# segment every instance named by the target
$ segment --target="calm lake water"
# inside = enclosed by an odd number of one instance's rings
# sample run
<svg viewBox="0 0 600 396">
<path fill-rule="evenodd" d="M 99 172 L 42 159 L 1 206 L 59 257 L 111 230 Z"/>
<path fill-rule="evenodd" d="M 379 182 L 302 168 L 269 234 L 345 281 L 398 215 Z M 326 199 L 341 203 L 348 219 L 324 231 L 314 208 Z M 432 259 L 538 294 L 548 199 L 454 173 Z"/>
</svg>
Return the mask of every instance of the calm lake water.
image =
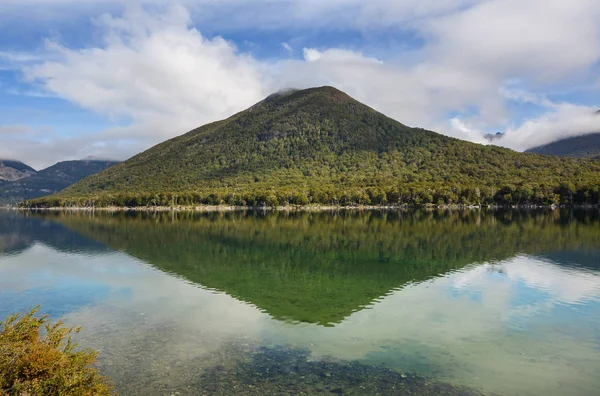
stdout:
<svg viewBox="0 0 600 396">
<path fill-rule="evenodd" d="M 200 213 L 124 214 L 28 213 L 0 212 L 0 312 L 3 316 L 41 304 L 42 311 L 85 328 L 77 340 L 101 351 L 101 371 L 112 379 L 122 395 L 267 394 L 402 394 L 599 395 L 600 383 L 600 212 L 550 212 L 373 212 L 359 213 Z"/>
</svg>

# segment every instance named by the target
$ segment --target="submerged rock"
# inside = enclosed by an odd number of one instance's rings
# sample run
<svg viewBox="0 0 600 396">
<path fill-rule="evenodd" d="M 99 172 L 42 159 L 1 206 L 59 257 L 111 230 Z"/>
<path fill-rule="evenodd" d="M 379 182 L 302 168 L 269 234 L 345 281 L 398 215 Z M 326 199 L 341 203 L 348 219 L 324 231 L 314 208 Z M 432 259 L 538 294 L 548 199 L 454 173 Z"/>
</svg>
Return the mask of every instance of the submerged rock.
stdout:
<svg viewBox="0 0 600 396">
<path fill-rule="evenodd" d="M 400 372 L 381 366 L 373 366 L 354 361 L 310 360 L 310 351 L 283 347 L 259 348 L 253 351 L 245 358 L 234 364 L 225 371 L 218 367 L 211 368 L 204 372 L 199 379 L 198 388 L 214 395 L 357 395 L 365 396 L 372 395 L 462 395 L 469 396 L 482 395 L 479 391 L 466 387 L 456 386 L 420 376 Z"/>
</svg>

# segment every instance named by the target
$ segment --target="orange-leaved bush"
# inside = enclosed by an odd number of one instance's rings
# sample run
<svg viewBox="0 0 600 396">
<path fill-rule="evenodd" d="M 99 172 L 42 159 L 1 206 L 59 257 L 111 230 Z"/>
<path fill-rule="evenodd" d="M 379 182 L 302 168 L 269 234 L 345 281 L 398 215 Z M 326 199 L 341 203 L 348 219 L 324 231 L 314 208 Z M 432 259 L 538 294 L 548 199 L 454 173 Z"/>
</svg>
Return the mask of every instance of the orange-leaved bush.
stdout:
<svg viewBox="0 0 600 396">
<path fill-rule="evenodd" d="M 0 395 L 110 395 L 113 389 L 92 365 L 96 362 L 97 352 L 89 349 L 77 350 L 77 344 L 72 342 L 71 335 L 80 331 L 79 327 L 66 328 L 61 320 L 53 324 L 47 315 L 37 316 L 39 308 L 37 307 L 27 313 L 9 316 L 0 326 Z"/>
</svg>

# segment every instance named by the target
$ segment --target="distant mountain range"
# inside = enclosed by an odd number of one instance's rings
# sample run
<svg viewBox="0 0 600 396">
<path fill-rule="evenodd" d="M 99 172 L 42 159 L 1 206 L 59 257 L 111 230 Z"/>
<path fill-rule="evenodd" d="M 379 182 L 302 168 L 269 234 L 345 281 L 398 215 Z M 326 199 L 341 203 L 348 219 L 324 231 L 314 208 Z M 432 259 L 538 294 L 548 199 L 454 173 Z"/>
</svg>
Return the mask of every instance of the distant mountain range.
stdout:
<svg viewBox="0 0 600 396">
<path fill-rule="evenodd" d="M 14 181 L 36 174 L 36 170 L 21 162 L 17 161 L 4 160 L 0 160 L 0 182 L 10 181 Z"/>
<path fill-rule="evenodd" d="M 124 162 L 83 180 L 51 197 L 31 201 L 25 204 L 34 207 L 73 206 L 155 206 L 217 204 L 261 206 L 321 204 L 328 205 L 382 205 L 500 204 L 504 205 L 569 203 L 594 204 L 600 201 L 600 162 L 520 153 L 509 149 L 466 142 L 423 129 L 406 126 L 380 113 L 331 86 L 296 91 L 291 90 L 274 94 L 253 106 L 224 120 L 211 123 L 157 145 Z"/>
<path fill-rule="evenodd" d="M 577 158 L 592 159 L 600 160 L 600 132 L 577 136 L 575 136 L 562 139 L 543 145 L 529 149 L 525 152 L 540 154 L 560 156 Z M 600 117 L 600 109 L 594 113 Z M 600 118 L 598 118 L 598 128 L 600 128 Z"/>
<path fill-rule="evenodd" d="M 36 198 L 56 193 L 86 177 L 104 170 L 109 167 L 118 163 L 113 161 L 91 160 L 77 160 L 60 162 L 48 168 L 42 170 L 38 172 L 21 162 L 0 160 L 0 205 L 10 205 L 18 203 L 24 200 Z"/>
<path fill-rule="evenodd" d="M 527 150 L 527 152 L 549 155 L 564 156 L 569 157 L 595 159 L 600 160 L 600 133 L 594 133 L 592 134 L 572 137 L 560 140 L 541 146 Z"/>
</svg>

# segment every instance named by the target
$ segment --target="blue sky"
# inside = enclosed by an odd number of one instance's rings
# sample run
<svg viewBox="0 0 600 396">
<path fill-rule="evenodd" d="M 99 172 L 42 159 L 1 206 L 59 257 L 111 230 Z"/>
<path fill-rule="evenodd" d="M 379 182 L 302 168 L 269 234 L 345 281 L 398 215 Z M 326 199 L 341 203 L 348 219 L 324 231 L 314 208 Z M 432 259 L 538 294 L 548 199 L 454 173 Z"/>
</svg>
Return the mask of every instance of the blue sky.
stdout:
<svg viewBox="0 0 600 396">
<path fill-rule="evenodd" d="M 562 137 L 600 131 L 600 120 L 591 114 L 600 107 L 600 3 L 595 0 L 413 0 L 329 0 L 259 0 L 108 1 L 80 0 L 3 0 L 0 9 L 0 157 L 18 159 L 40 168 L 61 160 L 91 156 L 122 160 L 163 140 L 244 109 L 281 88 L 332 85 L 405 124 L 422 127 L 467 140 L 484 143 L 483 133 L 502 131 L 507 135 L 498 143 L 520 151 Z"/>
</svg>

